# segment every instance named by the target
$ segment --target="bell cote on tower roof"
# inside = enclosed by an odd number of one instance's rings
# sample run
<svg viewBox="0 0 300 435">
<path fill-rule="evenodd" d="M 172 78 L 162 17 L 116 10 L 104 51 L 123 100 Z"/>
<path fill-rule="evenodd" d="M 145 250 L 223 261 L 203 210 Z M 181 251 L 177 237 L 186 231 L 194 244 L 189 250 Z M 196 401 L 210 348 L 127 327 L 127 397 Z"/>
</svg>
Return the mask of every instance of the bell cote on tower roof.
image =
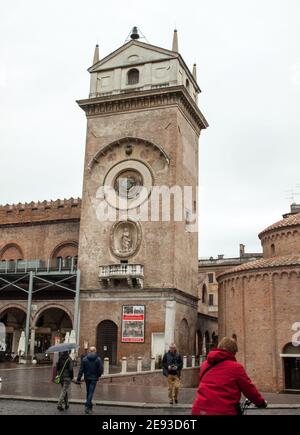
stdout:
<svg viewBox="0 0 300 435">
<path fill-rule="evenodd" d="M 180 54 L 176 51 L 160 48 L 141 41 L 137 39 L 133 39 L 103 59 L 99 60 L 99 49 L 97 45 L 94 57 L 94 63 L 88 70 L 91 75 L 91 81 L 89 99 L 110 96 L 132 92 L 147 91 L 181 86 L 185 88 L 188 93 L 196 105 L 198 96 L 201 91 L 196 81 L 195 66 L 192 74 Z M 178 47 L 178 43 L 174 45 Z"/>
</svg>

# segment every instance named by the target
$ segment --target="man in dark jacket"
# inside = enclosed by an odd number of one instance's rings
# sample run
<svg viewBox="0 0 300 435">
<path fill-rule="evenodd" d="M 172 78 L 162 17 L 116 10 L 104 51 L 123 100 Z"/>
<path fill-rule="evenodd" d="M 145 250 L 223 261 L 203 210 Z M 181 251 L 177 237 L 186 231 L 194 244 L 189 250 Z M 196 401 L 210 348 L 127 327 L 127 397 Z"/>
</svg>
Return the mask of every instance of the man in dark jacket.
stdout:
<svg viewBox="0 0 300 435">
<path fill-rule="evenodd" d="M 103 372 L 103 365 L 101 360 L 98 355 L 95 347 L 90 347 L 87 355 L 82 359 L 80 369 L 77 378 L 77 384 L 80 384 L 81 379 L 83 374 L 86 385 L 86 391 L 87 397 L 86 395 L 85 413 L 88 414 L 92 411 L 93 406 L 92 401 L 93 396 L 97 383 Z"/>
<path fill-rule="evenodd" d="M 168 382 L 168 389 L 170 404 L 178 403 L 178 394 L 180 386 L 180 377 L 181 371 L 183 367 L 183 361 L 181 355 L 177 351 L 176 344 L 171 344 L 168 352 L 164 355 L 163 360 L 163 375 L 167 376 Z"/>
</svg>

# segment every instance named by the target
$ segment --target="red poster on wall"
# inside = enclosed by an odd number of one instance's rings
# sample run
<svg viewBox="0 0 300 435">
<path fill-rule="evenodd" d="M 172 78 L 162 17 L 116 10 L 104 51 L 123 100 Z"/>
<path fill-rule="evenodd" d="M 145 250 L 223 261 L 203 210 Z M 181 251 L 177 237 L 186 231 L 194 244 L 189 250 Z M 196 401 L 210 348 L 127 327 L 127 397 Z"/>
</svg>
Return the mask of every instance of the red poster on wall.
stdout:
<svg viewBox="0 0 300 435">
<path fill-rule="evenodd" d="M 123 306 L 122 317 L 122 343 L 144 343 L 145 339 L 144 335 L 145 323 L 145 306 Z"/>
</svg>

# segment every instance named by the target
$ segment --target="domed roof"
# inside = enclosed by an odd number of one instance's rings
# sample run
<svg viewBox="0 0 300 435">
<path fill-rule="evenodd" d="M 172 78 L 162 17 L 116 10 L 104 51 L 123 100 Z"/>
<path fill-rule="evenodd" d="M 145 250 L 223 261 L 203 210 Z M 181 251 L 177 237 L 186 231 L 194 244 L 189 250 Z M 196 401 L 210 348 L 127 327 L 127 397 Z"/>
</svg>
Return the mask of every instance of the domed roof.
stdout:
<svg viewBox="0 0 300 435">
<path fill-rule="evenodd" d="M 218 276 L 218 279 L 226 275 L 233 274 L 241 272 L 246 272 L 250 271 L 267 269 L 271 268 L 296 266 L 300 266 L 300 254 L 298 255 L 292 255 L 273 257 L 274 258 L 261 259 L 256 261 L 245 263 L 234 268 L 229 270 L 225 271 Z"/>
<path fill-rule="evenodd" d="M 299 226 L 300 224 L 300 213 L 295 213 L 297 214 L 292 214 L 288 216 L 288 217 L 281 220 L 268 227 L 259 234 L 259 238 L 261 239 L 264 234 L 268 232 L 289 227 L 295 226 Z"/>
</svg>

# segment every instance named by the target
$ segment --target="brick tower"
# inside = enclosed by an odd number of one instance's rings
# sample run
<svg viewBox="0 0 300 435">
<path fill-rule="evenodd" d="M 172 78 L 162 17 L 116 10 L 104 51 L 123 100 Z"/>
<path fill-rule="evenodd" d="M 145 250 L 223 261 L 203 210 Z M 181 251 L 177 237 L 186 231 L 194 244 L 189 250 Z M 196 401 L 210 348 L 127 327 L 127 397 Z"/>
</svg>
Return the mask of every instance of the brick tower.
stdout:
<svg viewBox="0 0 300 435">
<path fill-rule="evenodd" d="M 201 130 L 208 126 L 197 105 L 197 98 L 200 91 L 196 81 L 196 65 L 191 73 L 178 51 L 177 31 L 175 31 L 172 50 L 167 50 L 140 41 L 138 31 L 134 27 L 130 41 L 100 61 L 98 47 L 96 47 L 93 66 L 89 69 L 91 80 L 89 99 L 77 101 L 87 116 L 87 129 L 79 252 L 79 264 L 81 272 L 81 347 L 96 343 L 100 356 L 109 358 L 114 365 L 125 355 L 131 363 L 139 355 L 148 363 L 150 357 L 161 355 L 170 342 L 176 340 L 181 353 L 193 354 L 197 316 L 197 289 L 198 237 L 193 218 L 197 210 L 198 160 L 198 142 Z M 157 204 L 162 209 L 165 204 L 163 198 L 168 189 L 172 189 L 170 219 L 162 213 L 154 213 L 147 219 L 141 216 L 148 204 L 152 212 Z M 185 201 L 183 193 L 192 190 L 192 197 Z M 104 211 L 116 216 L 107 220 L 103 219 Z"/>
</svg>

